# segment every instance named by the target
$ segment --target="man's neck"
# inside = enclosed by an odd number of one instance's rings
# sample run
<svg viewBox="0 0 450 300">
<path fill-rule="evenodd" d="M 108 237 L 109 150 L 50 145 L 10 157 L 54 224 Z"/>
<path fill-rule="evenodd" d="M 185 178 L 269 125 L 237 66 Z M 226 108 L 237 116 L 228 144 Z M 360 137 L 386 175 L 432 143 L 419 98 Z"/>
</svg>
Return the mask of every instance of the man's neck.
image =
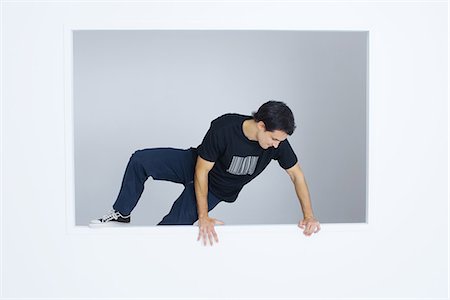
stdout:
<svg viewBox="0 0 450 300">
<path fill-rule="evenodd" d="M 249 140 L 253 141 L 257 141 L 257 123 L 253 120 L 255 119 L 248 119 L 250 120 L 245 120 L 243 123 L 243 130 L 244 134 Z"/>
</svg>

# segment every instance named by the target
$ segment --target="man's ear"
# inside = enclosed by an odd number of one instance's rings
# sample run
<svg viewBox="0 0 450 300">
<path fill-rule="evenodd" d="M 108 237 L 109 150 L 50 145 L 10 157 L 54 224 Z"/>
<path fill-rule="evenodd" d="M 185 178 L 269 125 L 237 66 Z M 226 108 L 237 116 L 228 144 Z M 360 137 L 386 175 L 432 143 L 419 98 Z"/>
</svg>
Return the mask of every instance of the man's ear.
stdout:
<svg viewBox="0 0 450 300">
<path fill-rule="evenodd" d="M 264 131 L 266 131 L 266 129 L 265 125 L 263 121 L 259 121 L 257 124 L 258 128 Z"/>
</svg>

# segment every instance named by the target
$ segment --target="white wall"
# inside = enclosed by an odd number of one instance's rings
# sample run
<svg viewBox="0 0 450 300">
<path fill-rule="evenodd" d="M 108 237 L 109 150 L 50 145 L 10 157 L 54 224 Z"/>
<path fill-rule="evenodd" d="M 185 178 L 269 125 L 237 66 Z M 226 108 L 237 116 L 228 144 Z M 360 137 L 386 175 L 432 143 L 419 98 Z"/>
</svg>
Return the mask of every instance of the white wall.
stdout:
<svg viewBox="0 0 450 300">
<path fill-rule="evenodd" d="M 104 297 L 108 298 L 221 297 L 287 298 L 396 297 L 447 297 L 448 269 L 448 176 L 447 31 L 448 9 L 446 2 L 422 3 L 397 2 L 333 3 L 200 3 L 150 3 L 61 2 L 42 3 L 5 2 L 2 7 L 1 198 L 1 298 L 27 297 L 34 298 Z M 203 247 L 196 241 L 197 227 L 151 227 L 105 230 L 72 227 L 66 212 L 70 206 L 66 169 L 65 104 L 68 89 L 65 85 L 64 26 L 95 28 L 285 29 L 308 30 L 369 30 L 369 224 L 325 224 L 317 235 L 306 237 L 294 225 L 266 226 L 224 226 L 216 228 L 221 242 L 213 247 Z"/>
</svg>

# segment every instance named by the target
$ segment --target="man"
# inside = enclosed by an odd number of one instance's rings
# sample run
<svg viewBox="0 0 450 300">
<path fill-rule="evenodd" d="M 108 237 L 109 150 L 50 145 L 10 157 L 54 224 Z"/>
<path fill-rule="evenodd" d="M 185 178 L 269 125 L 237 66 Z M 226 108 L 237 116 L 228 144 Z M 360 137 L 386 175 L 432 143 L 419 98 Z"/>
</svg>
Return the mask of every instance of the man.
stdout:
<svg viewBox="0 0 450 300">
<path fill-rule="evenodd" d="M 140 150 L 133 153 L 126 168 L 120 191 L 111 211 L 100 219 L 91 221 L 91 227 L 117 224 L 130 222 L 130 214 L 136 205 L 144 189 L 144 183 L 150 175 L 154 180 L 166 180 L 183 184 L 186 188 L 174 203 L 170 211 L 157 225 L 191 225 L 198 220 L 199 232 L 197 240 L 202 239 L 206 246 L 207 240 L 213 245 L 213 238 L 218 243 L 218 239 L 214 226 L 224 222 L 209 217 L 208 213 L 221 201 L 234 202 L 242 188 L 262 172 L 273 159 L 288 173 L 293 183 L 302 208 L 304 219 L 297 225 L 304 230 L 306 237 L 320 230 L 320 224 L 313 214 L 308 190 L 304 175 L 298 163 L 297 158 L 287 139 L 296 129 L 292 112 L 285 103 L 278 101 L 268 101 L 250 116 L 235 114 L 226 114 L 214 119 L 201 144 L 196 148 L 183 149 L 167 148 L 156 148 Z"/>
</svg>

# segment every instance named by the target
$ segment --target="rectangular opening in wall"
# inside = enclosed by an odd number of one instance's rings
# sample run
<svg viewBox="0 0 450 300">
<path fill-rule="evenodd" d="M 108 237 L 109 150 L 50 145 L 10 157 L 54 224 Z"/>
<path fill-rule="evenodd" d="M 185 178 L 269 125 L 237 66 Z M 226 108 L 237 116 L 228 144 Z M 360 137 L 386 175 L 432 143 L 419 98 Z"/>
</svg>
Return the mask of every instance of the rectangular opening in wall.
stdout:
<svg viewBox="0 0 450 300">
<path fill-rule="evenodd" d="M 73 135 L 73 171 L 72 175 L 75 225 L 83 226 L 109 212 L 114 204 L 130 213 L 132 225 L 153 226 L 164 220 L 180 219 L 188 223 L 196 218 L 195 195 L 193 173 L 197 155 L 203 155 L 203 159 L 217 159 L 209 175 L 209 205 L 214 207 L 208 214 L 231 225 L 252 224 L 297 224 L 303 217 L 301 206 L 293 183 L 286 170 L 295 162 L 300 166 L 306 180 L 314 214 L 322 223 L 367 223 L 368 96 L 368 31 L 231 30 L 73 30 L 71 38 L 72 67 L 71 122 L 68 133 Z M 283 102 L 292 112 L 296 128 L 291 134 L 267 131 L 250 117 L 267 101 Z"/>
</svg>

